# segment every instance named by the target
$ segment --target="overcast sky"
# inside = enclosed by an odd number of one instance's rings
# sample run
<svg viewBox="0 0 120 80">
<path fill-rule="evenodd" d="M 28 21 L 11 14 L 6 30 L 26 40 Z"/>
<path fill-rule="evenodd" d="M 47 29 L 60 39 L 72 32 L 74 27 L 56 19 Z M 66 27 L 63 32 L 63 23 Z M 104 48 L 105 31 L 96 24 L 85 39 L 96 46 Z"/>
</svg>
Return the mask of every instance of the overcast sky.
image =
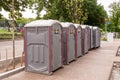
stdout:
<svg viewBox="0 0 120 80">
<path fill-rule="evenodd" d="M 108 6 L 114 1 L 119 1 L 117 0 L 98 0 L 98 3 L 103 5 L 105 10 L 106 10 L 109 15 L 109 10 L 110 10 Z M 28 18 L 35 18 L 36 16 L 36 14 L 34 13 L 32 13 L 32 11 L 28 9 L 27 8 L 25 12 L 22 12 L 23 16 L 23 17 Z M 3 9 L 1 13 L 0 11 L 0 13 L 4 15 L 4 17 L 8 18 L 8 13 L 5 11 Z M 45 11 L 42 11 L 41 13 L 42 15 L 45 14 Z"/>
<path fill-rule="evenodd" d="M 113 1 L 120 1 L 118 0 L 98 0 L 98 3 L 103 5 L 105 10 L 106 10 L 109 15 L 109 10 L 110 10 L 109 6 L 112 2 L 113 4 Z"/>
</svg>

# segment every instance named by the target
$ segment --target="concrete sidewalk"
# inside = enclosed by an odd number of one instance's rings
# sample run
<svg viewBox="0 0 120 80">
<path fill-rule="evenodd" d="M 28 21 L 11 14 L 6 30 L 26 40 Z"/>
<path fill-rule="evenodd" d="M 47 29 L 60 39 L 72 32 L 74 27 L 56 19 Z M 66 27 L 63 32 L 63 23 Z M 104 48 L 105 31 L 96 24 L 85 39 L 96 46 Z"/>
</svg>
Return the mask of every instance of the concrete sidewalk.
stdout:
<svg viewBox="0 0 120 80">
<path fill-rule="evenodd" d="M 94 50 L 90 51 L 89 53 L 82 57 L 81 57 L 75 61 L 68 65 L 65 65 L 64 68 L 58 70 L 51 76 L 39 74 L 27 72 L 24 71 L 16 74 L 5 79 L 3 80 L 108 80 L 111 70 L 113 62 L 114 61 L 120 61 L 120 58 L 119 58 L 115 56 L 116 54 L 117 49 L 120 44 L 120 41 L 116 41 L 111 43 L 109 42 L 102 42 L 102 44 L 101 48 Z"/>
</svg>

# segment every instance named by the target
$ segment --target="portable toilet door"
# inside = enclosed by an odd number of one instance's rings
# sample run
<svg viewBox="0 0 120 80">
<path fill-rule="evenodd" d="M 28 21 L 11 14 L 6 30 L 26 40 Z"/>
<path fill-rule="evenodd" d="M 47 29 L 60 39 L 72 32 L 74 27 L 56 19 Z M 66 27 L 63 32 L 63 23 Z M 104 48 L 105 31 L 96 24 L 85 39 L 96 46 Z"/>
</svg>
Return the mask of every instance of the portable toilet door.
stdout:
<svg viewBox="0 0 120 80">
<path fill-rule="evenodd" d="M 96 27 L 93 27 L 93 45 L 94 47 L 92 48 L 96 48 Z"/>
<path fill-rule="evenodd" d="M 93 30 L 93 35 L 94 41 L 93 39 L 94 43 L 94 48 L 97 48 L 98 44 L 98 27 L 95 27 L 94 25 Z"/>
<path fill-rule="evenodd" d="M 98 47 L 102 46 L 101 45 L 101 32 L 99 28 L 98 30 Z"/>
<path fill-rule="evenodd" d="M 100 47 L 101 35 L 101 33 L 98 27 L 96 27 L 96 42 L 97 40 L 96 45 L 97 48 Z"/>
<path fill-rule="evenodd" d="M 88 42 L 87 38 L 88 40 L 87 35 L 88 35 L 86 25 L 81 25 L 82 31 L 82 37 L 81 35 L 82 39 L 82 53 L 85 54 L 88 52 Z"/>
<path fill-rule="evenodd" d="M 87 27 L 87 37 L 88 39 L 87 40 L 88 50 L 92 49 L 91 48 L 91 34 L 89 26 L 87 25 L 86 29 Z"/>
<path fill-rule="evenodd" d="M 70 64 L 68 63 L 72 61 L 75 60 L 76 57 L 75 54 L 76 56 L 75 51 L 75 28 L 74 24 L 66 22 L 67 23 L 63 23 L 63 21 L 61 24 L 63 28 L 63 40 L 64 38 L 63 43 L 63 55 L 64 53 L 63 58 L 63 63 L 66 64 Z"/>
<path fill-rule="evenodd" d="M 89 26 L 90 30 L 90 49 L 93 49 L 93 27 L 91 26 Z"/>
<path fill-rule="evenodd" d="M 25 70 L 28 71 L 38 73 L 50 74 L 55 70 L 61 67 L 62 65 L 62 52 L 61 48 L 62 50 L 61 44 L 62 44 L 61 42 L 62 38 L 61 34 L 62 36 L 62 27 L 58 21 L 54 20 L 36 20 L 38 21 L 34 21 L 29 23 L 25 25 L 24 42 L 25 59 Z"/>
<path fill-rule="evenodd" d="M 78 57 L 82 56 L 82 49 L 81 46 L 82 48 L 81 41 L 81 28 L 80 24 L 74 24 L 76 28 L 76 57 Z"/>
</svg>

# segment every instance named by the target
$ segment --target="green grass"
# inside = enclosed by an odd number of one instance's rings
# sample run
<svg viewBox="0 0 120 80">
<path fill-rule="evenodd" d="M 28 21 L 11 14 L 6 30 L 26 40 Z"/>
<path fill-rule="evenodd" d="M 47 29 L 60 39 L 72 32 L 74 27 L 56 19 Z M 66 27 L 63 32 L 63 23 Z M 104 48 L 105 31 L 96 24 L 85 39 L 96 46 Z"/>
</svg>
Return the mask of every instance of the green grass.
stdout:
<svg viewBox="0 0 120 80">
<path fill-rule="evenodd" d="M 0 29 L 0 33 L 2 34 L 6 33 L 4 34 L 12 34 L 12 32 L 8 32 L 7 29 Z"/>
<path fill-rule="evenodd" d="M 0 29 L 0 39 L 12 39 L 12 31 L 10 32 L 7 31 L 7 29 Z M 15 32 L 15 38 L 20 38 L 24 35 L 23 34 L 19 32 Z"/>
<path fill-rule="evenodd" d="M 7 29 L 0 29 L 0 34 L 12 34 L 12 31 L 8 32 Z M 15 34 L 22 34 L 19 32 L 15 32 Z"/>
</svg>

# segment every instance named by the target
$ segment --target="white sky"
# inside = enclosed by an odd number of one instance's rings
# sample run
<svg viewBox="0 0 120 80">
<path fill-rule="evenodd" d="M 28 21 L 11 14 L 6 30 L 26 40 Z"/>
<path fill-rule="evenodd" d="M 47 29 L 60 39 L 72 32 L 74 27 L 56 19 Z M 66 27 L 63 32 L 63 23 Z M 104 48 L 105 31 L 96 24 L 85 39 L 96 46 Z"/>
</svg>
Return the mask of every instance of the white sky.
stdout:
<svg viewBox="0 0 120 80">
<path fill-rule="evenodd" d="M 109 16 L 109 10 L 110 10 L 109 6 L 112 2 L 113 4 L 113 1 L 120 1 L 118 0 L 98 0 L 98 3 L 103 5 L 105 10 L 106 10 Z"/>
<path fill-rule="evenodd" d="M 110 10 L 108 6 L 111 4 L 109 3 L 112 3 L 114 1 L 119 1 L 117 0 L 98 0 L 98 3 L 103 5 L 108 14 L 109 14 L 109 10 Z M 31 12 L 33 11 L 32 10 L 26 9 L 25 13 L 24 11 L 23 13 L 22 11 L 23 17 L 28 18 L 35 18 L 36 16 L 36 14 Z M 5 18 L 8 18 L 8 12 L 4 11 L 3 9 L 0 13 L 4 15 Z M 41 14 L 42 17 L 45 13 L 45 11 L 42 11 Z"/>
</svg>

